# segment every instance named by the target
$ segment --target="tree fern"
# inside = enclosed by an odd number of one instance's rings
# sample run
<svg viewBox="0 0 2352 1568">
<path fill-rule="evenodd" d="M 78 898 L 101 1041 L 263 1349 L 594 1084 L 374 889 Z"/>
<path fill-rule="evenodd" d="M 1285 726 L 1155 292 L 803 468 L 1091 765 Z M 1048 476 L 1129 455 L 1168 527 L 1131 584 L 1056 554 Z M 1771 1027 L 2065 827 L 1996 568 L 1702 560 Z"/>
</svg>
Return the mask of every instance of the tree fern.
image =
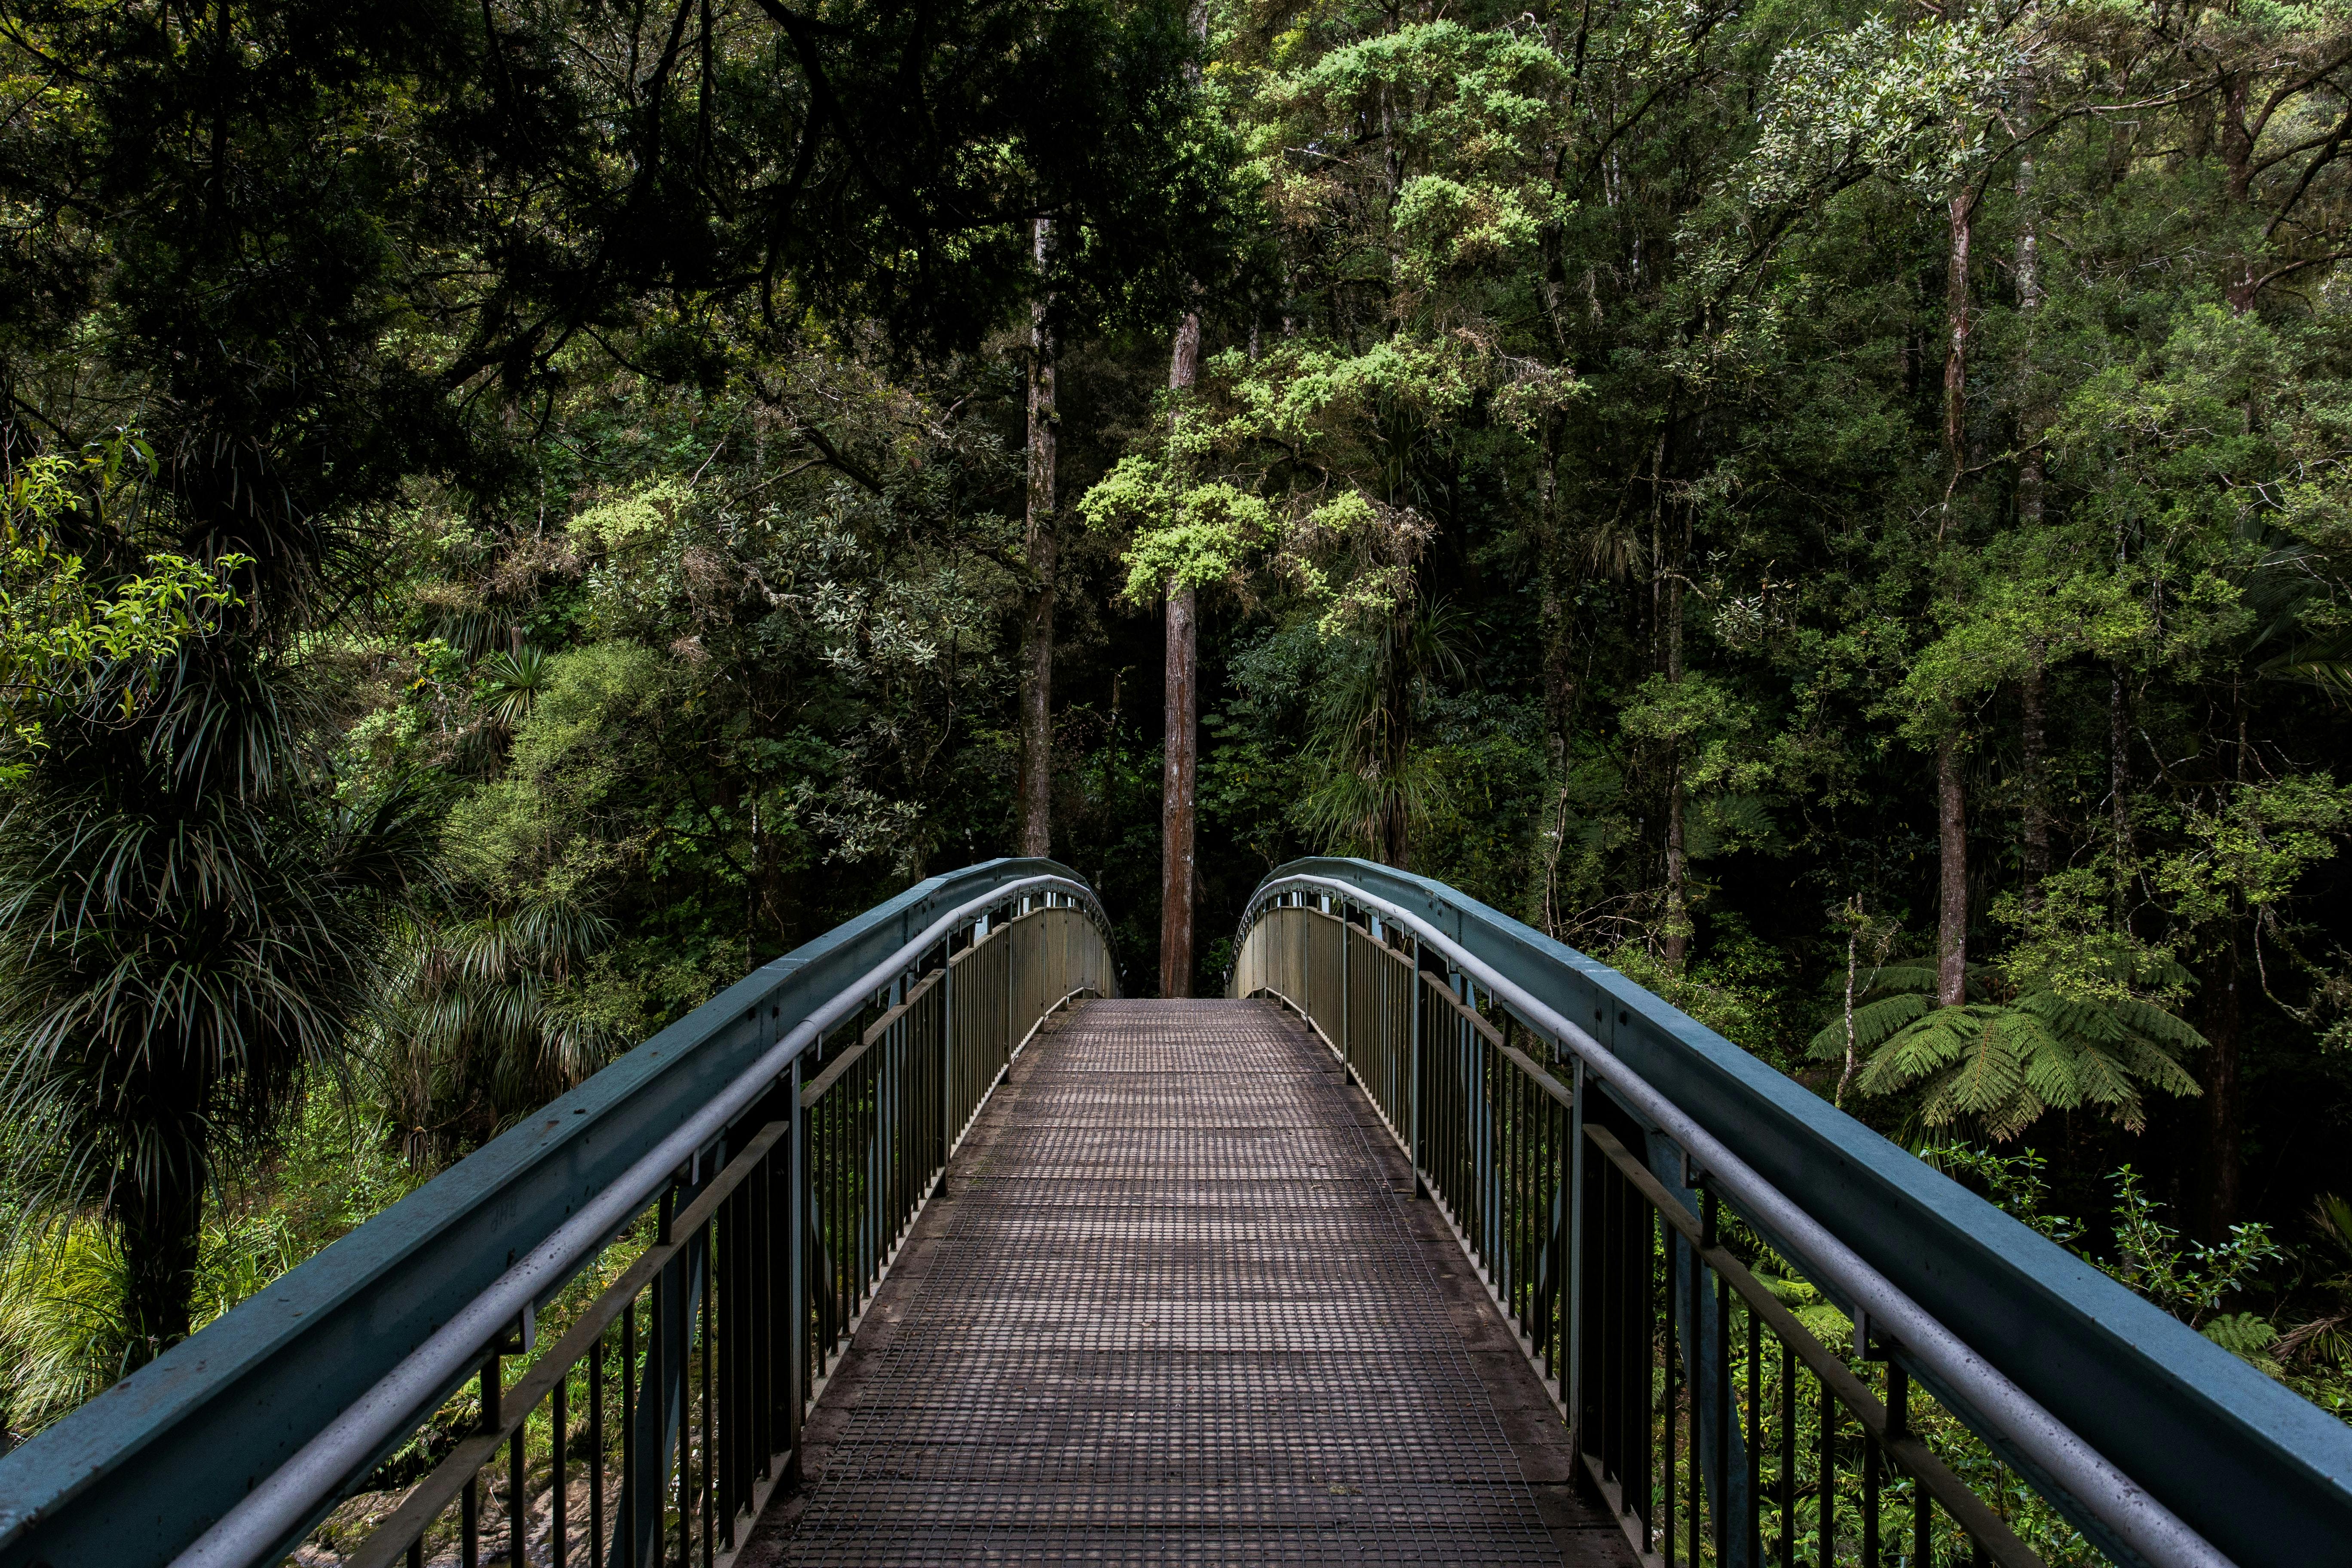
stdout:
<svg viewBox="0 0 2352 1568">
<path fill-rule="evenodd" d="M 2181 1058 L 2206 1042 L 2190 1026 L 2161 1008 L 2134 998 L 2084 1000 L 2034 984 L 1993 1000 L 1998 971 L 1972 971 L 1969 1001 L 1958 1005 L 1933 1005 L 1936 973 L 1931 958 L 1891 962 L 1873 973 L 1865 994 L 1872 999 L 1853 1011 L 1853 1047 L 1866 1058 L 1854 1086 L 1867 1096 L 1918 1091 L 1920 1121 L 1932 1129 L 1970 1125 L 1998 1142 L 2018 1137 L 2047 1110 L 2094 1108 L 2135 1131 L 2146 1125 L 2145 1093 L 2151 1089 L 2180 1097 L 2200 1092 Z M 1834 1058 L 1848 1047 L 1847 1021 L 1842 1014 L 1811 1039 L 1809 1055 Z"/>
</svg>

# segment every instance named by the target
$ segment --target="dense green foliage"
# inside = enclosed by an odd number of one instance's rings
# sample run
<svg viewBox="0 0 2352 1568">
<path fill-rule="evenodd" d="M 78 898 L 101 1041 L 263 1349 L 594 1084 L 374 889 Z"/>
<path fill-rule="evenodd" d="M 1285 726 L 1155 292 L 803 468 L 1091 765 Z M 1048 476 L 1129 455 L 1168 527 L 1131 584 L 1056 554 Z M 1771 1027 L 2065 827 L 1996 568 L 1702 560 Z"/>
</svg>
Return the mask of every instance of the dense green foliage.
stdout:
<svg viewBox="0 0 2352 1568">
<path fill-rule="evenodd" d="M 31 1215 L 0 1281 L 0 1342 L 61 1373 L 10 1404 L 20 1426 L 181 1331 L 248 1215 L 206 1184 L 224 1164 L 268 1173 L 341 1126 L 372 1194 L 446 1162 L 736 976 L 924 874 L 1013 846 L 1027 399 L 1033 304 L 1060 334 L 1053 844 L 1104 893 L 1133 992 L 1160 948 L 1160 601 L 1191 587 L 1202 608 L 1199 990 L 1215 986 L 1241 900 L 1270 866 L 1326 848 L 1408 864 L 1594 953 L 2038 1222 L 2211 1334 L 2323 1400 L 2345 1401 L 2344 1121 L 2352 1112 L 2352 937 L 2337 848 L 2352 822 L 2352 12 L 2325 5 L 1210 5 L 1201 48 L 1179 8 L 1073 0 L 429 6 L 5 5 L 0 167 L 0 457 L 56 493 L 38 549 L 74 564 L 39 700 L 14 703 L 0 885 L 0 1084 L 12 1095 L 9 1189 Z M 114 1329 L 28 1350 L 47 1270 L 113 1268 L 130 1303 Z M 1198 384 L 1167 394 L 1168 333 L 1191 309 L 1206 339 Z M 148 640 L 91 641 L 113 605 L 157 605 Z M 152 474 L 102 458 L 137 430 Z"/>
</svg>

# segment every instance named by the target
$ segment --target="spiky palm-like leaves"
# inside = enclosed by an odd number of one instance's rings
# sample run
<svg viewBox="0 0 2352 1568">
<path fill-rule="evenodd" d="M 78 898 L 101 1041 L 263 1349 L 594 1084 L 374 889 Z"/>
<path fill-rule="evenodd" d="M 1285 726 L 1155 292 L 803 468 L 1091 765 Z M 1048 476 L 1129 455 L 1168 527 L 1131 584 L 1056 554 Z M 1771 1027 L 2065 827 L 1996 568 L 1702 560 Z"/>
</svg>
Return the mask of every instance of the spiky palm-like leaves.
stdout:
<svg viewBox="0 0 2352 1568">
<path fill-rule="evenodd" d="M 100 731 L 61 742 L 0 820 L 0 1156 L 21 1215 L 102 1211 L 121 1234 L 130 1315 L 143 1358 L 185 1333 L 206 1188 L 215 1158 L 276 1131 L 309 1069 L 339 1064 L 348 1025 L 367 994 L 388 909 L 426 866 L 434 843 L 424 794 L 401 787 L 362 810 L 336 805 L 298 755 L 265 673 L 250 666 L 184 683 L 163 721 L 135 734 Z"/>
<path fill-rule="evenodd" d="M 2149 1089 L 2184 1097 L 2200 1092 L 2180 1058 L 2205 1043 L 2197 1030 L 2158 1005 L 2128 997 L 2074 1000 L 2045 988 L 2026 987 L 2003 1001 L 1990 999 L 1981 973 L 1972 974 L 1969 999 L 1958 1006 L 1935 1005 L 1935 965 L 1928 960 L 1906 960 L 1879 969 L 1868 988 L 1875 999 L 1853 1011 L 1854 1047 L 1868 1057 L 1855 1084 L 1866 1095 L 1885 1095 L 1916 1089 L 1921 1091 L 1920 1120 L 1930 1128 L 1972 1125 L 1997 1142 L 2016 1137 L 2049 1110 L 2096 1109 L 2136 1131 L 2145 1124 L 2144 1093 Z M 1843 1016 L 1813 1037 L 1809 1053 L 1817 1058 L 1842 1055 L 1847 1045 Z"/>
<path fill-rule="evenodd" d="M 1381 620 L 1372 633 L 1349 640 L 1339 672 L 1317 709 L 1314 747 L 1323 765 L 1323 778 L 1303 806 L 1309 826 L 1333 850 L 1368 850 L 1389 865 L 1403 865 L 1413 823 L 1428 816 L 1443 785 L 1426 760 L 1413 749 L 1413 721 L 1432 685 L 1439 679 L 1459 678 L 1465 668 L 1458 646 L 1464 634 L 1461 616 L 1442 603 L 1414 612 L 1408 606 Z"/>
<path fill-rule="evenodd" d="M 510 731 L 530 715 L 538 697 L 548 683 L 552 660 L 537 647 L 528 646 L 502 652 L 484 660 L 475 670 L 483 686 L 482 698 L 485 715 L 492 722 Z"/>
<path fill-rule="evenodd" d="M 610 1059 L 622 1040 L 583 1009 L 572 982 L 608 933 L 604 922 L 572 902 L 541 898 L 460 919 L 417 919 L 403 931 L 371 1030 L 376 1038 L 371 1051 L 408 1138 L 411 1159 L 422 1161 L 436 1143 L 479 1142 L 511 1119 L 582 1081 Z"/>
</svg>

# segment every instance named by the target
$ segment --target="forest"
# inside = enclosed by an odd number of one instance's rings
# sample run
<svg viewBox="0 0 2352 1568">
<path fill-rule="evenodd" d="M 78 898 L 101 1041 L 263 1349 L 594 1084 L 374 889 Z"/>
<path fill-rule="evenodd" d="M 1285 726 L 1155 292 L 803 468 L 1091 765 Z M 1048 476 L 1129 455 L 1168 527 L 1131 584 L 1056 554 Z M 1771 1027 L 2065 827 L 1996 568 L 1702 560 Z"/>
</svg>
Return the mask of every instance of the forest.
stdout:
<svg viewBox="0 0 2352 1568">
<path fill-rule="evenodd" d="M 1003 855 L 1052 855 L 1101 891 L 1129 995 L 1222 994 L 1234 921 L 1261 876 L 1301 854 L 1360 855 L 1445 882 L 1623 972 L 2337 1415 L 2352 1417 L 2352 5 L 2252 0 L 1550 0 L 1536 7 L 1393 0 L 0 0 L 0 1394 L 9 1442 L 37 1431 L 746 973 L 933 872 Z"/>
</svg>

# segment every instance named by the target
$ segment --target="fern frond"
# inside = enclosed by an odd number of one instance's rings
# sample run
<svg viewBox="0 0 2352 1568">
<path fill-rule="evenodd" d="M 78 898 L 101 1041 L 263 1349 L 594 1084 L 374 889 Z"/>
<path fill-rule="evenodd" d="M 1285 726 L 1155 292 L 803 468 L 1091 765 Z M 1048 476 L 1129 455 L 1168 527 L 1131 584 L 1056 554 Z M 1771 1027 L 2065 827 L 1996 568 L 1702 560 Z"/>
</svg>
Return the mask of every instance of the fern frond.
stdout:
<svg viewBox="0 0 2352 1568">
<path fill-rule="evenodd" d="M 2013 1015 L 2025 1024 L 2018 1036 L 2027 1084 L 2048 1105 L 2061 1109 L 2073 1109 L 2081 1104 L 2084 1097 L 2080 1070 L 2081 1050 L 2052 1032 L 2040 1020 L 2025 1014 Z"/>
<path fill-rule="evenodd" d="M 1857 1008 L 1854 1016 L 1855 1043 L 1858 1050 L 1874 1050 L 1902 1029 L 1927 1015 L 1931 1009 L 1931 1004 L 1926 996 L 1906 994 L 1885 998 Z"/>
<path fill-rule="evenodd" d="M 1932 1004 L 1927 996 L 1905 993 L 1856 1007 L 1854 1015 L 1854 1045 L 1857 1052 L 1872 1052 L 1893 1034 L 1929 1012 Z M 1816 1034 L 1808 1044 L 1808 1055 L 1815 1059 L 1841 1058 L 1846 1047 L 1845 1022 L 1842 1011 L 1830 1024 Z"/>
<path fill-rule="evenodd" d="M 2082 1044 L 2119 1042 L 2126 1035 L 2126 1027 L 2106 1005 L 2069 999 L 2049 991 L 2032 991 L 2020 996 L 2015 1004 L 2018 1010 L 2040 1020 L 2054 1037 Z"/>
<path fill-rule="evenodd" d="M 1856 1082 L 1868 1094 L 1897 1091 L 1944 1068 L 1968 1049 L 1969 1026 L 1967 1008 L 1941 1008 L 1895 1032 L 1871 1055 Z"/>
<path fill-rule="evenodd" d="M 2201 1088 L 2177 1058 L 2164 1047 L 2135 1033 L 2121 1052 L 2126 1069 L 2135 1077 L 2176 1097 L 2188 1098 L 2201 1096 Z"/>
<path fill-rule="evenodd" d="M 1878 966 L 1863 977 L 1864 994 L 1874 997 L 1900 993 L 1933 994 L 1938 990 L 1939 972 L 1937 961 L 1930 956 L 1892 960 Z"/>
<path fill-rule="evenodd" d="M 2147 1040 L 2179 1049 L 2192 1049 L 2205 1047 L 2210 1043 L 2196 1028 L 2168 1011 L 2144 1002 L 2128 999 L 2109 1005 L 2116 1018 L 2126 1027 Z"/>
<path fill-rule="evenodd" d="M 1987 1116 L 2015 1099 L 2023 1083 L 2021 1058 L 1997 1015 L 1980 1007 L 1969 1020 L 1973 1026 L 1968 1033 L 1969 1051 L 1954 1073 L 1948 1091 L 1955 1106 L 1971 1116 Z"/>
<path fill-rule="evenodd" d="M 2131 1076 L 2116 1056 L 2103 1048 L 2094 1047 L 2082 1050 L 2075 1059 L 2075 1076 L 2084 1099 L 2093 1104 L 2112 1107 L 2121 1106 L 2137 1099 L 2137 1090 Z"/>
</svg>

